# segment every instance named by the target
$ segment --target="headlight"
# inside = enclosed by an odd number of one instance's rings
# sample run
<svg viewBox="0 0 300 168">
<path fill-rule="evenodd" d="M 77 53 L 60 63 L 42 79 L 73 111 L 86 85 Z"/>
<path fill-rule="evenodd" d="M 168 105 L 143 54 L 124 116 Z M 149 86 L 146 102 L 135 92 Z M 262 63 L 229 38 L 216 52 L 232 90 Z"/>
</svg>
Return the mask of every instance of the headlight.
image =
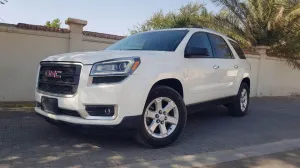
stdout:
<svg viewBox="0 0 300 168">
<path fill-rule="evenodd" d="M 90 73 L 91 76 L 100 76 L 119 75 L 129 75 L 135 71 L 138 67 L 140 63 L 141 62 L 139 57 L 133 57 L 131 58 L 122 58 L 105 61 L 96 63 L 93 66 Z"/>
</svg>

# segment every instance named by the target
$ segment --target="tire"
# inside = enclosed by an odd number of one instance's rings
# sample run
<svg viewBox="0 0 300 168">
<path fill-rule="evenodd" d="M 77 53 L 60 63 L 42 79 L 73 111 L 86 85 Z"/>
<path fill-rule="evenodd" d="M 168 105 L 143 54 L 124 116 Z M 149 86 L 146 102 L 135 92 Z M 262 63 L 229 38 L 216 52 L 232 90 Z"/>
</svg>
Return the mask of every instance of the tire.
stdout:
<svg viewBox="0 0 300 168">
<path fill-rule="evenodd" d="M 136 136 L 136 140 L 140 143 L 144 145 L 156 148 L 163 147 L 173 143 L 176 139 L 177 140 L 186 125 L 187 113 L 186 107 L 182 98 L 180 94 L 173 89 L 169 87 L 165 86 L 155 86 L 151 90 L 146 101 L 142 117 L 141 118 L 139 129 Z M 159 102 L 163 102 L 160 109 Z M 170 124 L 175 122 L 177 118 L 177 124 Z M 171 109 L 170 111 L 167 109 Z M 165 129 L 163 129 L 165 125 Z M 171 108 L 164 108 L 169 107 Z"/>
<path fill-rule="evenodd" d="M 246 83 L 242 83 L 239 89 L 238 93 L 233 102 L 228 105 L 228 110 L 230 115 L 236 117 L 241 117 L 245 116 L 248 112 L 249 103 L 250 101 L 249 97 L 250 91 L 249 87 Z M 247 103 L 246 104 L 246 105 L 243 103 L 243 106 L 241 100 L 243 95 L 246 90 L 246 100 L 242 101 Z"/>
</svg>

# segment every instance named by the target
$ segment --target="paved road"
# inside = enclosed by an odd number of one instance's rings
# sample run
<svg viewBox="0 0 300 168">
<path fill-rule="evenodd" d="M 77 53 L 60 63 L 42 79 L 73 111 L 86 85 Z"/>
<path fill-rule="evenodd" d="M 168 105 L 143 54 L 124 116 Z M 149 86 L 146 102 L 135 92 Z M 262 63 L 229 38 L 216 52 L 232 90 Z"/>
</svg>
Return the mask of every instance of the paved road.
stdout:
<svg viewBox="0 0 300 168">
<path fill-rule="evenodd" d="M 109 167 L 155 160 L 163 160 L 185 155 L 190 155 L 208 152 L 239 148 L 240 147 L 267 143 L 289 139 L 300 138 L 300 98 L 285 98 L 282 97 L 278 98 L 253 98 L 249 109 L 250 113 L 247 117 L 241 118 L 233 118 L 226 115 L 227 109 L 222 107 L 218 107 L 201 111 L 195 114 L 189 115 L 187 125 L 184 134 L 176 143 L 169 147 L 161 149 L 149 149 L 139 145 L 131 139 L 130 135 L 110 135 L 98 133 L 98 135 L 88 135 L 76 132 L 76 130 L 63 130 L 49 124 L 37 116 L 33 112 L 1 110 L 0 115 L 0 168 L 5 167 L 9 167 L 13 168 L 20 167 L 103 167 L 111 166 Z"/>
<path fill-rule="evenodd" d="M 300 166 L 300 150 L 291 150 L 293 151 L 289 151 L 272 154 L 267 155 L 263 156 L 254 157 L 243 159 L 240 160 L 227 162 L 209 166 L 204 166 L 199 168 L 259 168 L 299 168 Z"/>
</svg>

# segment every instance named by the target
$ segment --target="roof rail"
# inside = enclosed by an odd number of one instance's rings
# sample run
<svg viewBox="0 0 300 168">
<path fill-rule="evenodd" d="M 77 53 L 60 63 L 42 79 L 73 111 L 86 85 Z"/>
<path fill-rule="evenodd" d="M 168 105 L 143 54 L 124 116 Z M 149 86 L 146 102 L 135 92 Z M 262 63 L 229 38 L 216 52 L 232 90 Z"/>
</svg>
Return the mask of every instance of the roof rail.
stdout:
<svg viewBox="0 0 300 168">
<path fill-rule="evenodd" d="M 192 28 L 202 28 L 203 30 L 203 26 L 199 25 L 191 27 Z"/>
<path fill-rule="evenodd" d="M 229 38 L 233 39 L 231 40 L 235 39 L 231 36 L 230 35 L 221 33 L 209 28 L 203 28 L 203 29 L 212 31 L 217 33 L 222 34 L 228 37 Z"/>
<path fill-rule="evenodd" d="M 175 27 L 178 28 L 203 28 L 203 26 L 199 25 L 195 26 L 191 26 L 181 27 Z"/>
<path fill-rule="evenodd" d="M 216 31 L 216 30 L 208 28 L 203 28 L 203 29 L 207 30 L 221 34 L 221 33 Z"/>
</svg>

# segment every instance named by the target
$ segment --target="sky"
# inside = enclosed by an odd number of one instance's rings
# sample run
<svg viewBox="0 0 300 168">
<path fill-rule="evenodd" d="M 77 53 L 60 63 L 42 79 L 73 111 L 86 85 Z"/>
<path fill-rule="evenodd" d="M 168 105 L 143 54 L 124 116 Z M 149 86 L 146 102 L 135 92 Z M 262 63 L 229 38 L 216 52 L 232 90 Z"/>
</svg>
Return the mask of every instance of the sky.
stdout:
<svg viewBox="0 0 300 168">
<path fill-rule="evenodd" d="M 161 9 L 166 13 L 170 11 L 177 11 L 182 5 L 198 0 L 9 0 L 5 5 L 0 5 L 0 22 L 10 23 L 8 24 L 26 23 L 31 24 L 44 25 L 46 21 L 56 19 L 54 18 L 59 18 L 63 24 L 61 27 L 68 27 L 63 22 L 69 17 L 87 20 L 88 24 L 83 28 L 85 30 L 120 35 L 127 35 L 129 31 L 128 30 L 138 24 L 143 22 Z M 215 11 L 219 9 L 209 1 L 211 0 L 199 0 L 197 1 L 205 4 L 209 11 Z"/>
</svg>

